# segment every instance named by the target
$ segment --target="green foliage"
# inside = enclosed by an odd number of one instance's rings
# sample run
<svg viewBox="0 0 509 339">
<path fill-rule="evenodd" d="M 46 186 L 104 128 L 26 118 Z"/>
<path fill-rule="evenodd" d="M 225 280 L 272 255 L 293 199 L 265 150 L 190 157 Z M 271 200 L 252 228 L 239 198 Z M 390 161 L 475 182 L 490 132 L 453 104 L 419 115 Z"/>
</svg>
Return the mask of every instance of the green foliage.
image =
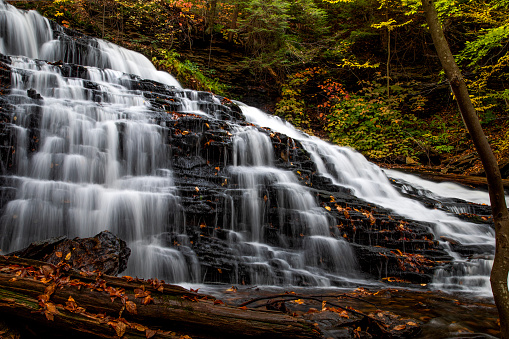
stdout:
<svg viewBox="0 0 509 339">
<path fill-rule="evenodd" d="M 277 104 L 275 114 L 284 118 L 299 128 L 309 128 L 310 121 L 307 112 L 306 103 L 302 93 L 304 88 L 311 79 L 313 70 L 307 69 L 306 70 L 289 75 L 281 90 L 282 99 Z"/>
<path fill-rule="evenodd" d="M 354 148 L 371 158 L 382 158 L 394 156 L 409 156 L 413 150 L 412 144 L 413 142 L 411 132 L 416 120 L 408 118 L 404 119 L 400 111 L 389 107 L 386 101 L 385 87 L 379 84 L 366 82 L 361 90 L 354 94 L 347 94 L 338 102 L 334 106 L 331 112 L 327 117 L 327 122 L 325 129 L 333 142 Z"/>
<path fill-rule="evenodd" d="M 286 1 L 280 0 L 250 0 L 247 4 L 244 10 L 246 14 L 240 21 L 239 32 L 246 47 L 250 53 L 259 54 L 266 50 L 271 51 L 276 51 L 284 45 L 287 29 L 290 27 L 288 22 L 289 18 L 288 11 L 290 7 Z"/>
<path fill-rule="evenodd" d="M 476 39 L 472 41 L 466 42 L 465 47 L 456 58 L 457 62 L 465 64 L 470 67 L 474 67 L 483 61 L 491 54 L 495 51 L 503 48 L 509 41 L 509 25 L 505 24 L 501 26 L 482 31 L 483 34 L 478 35 Z"/>
<path fill-rule="evenodd" d="M 212 79 L 206 76 L 201 70 L 199 66 L 187 60 L 183 61 L 179 61 L 180 55 L 173 50 L 159 50 L 160 58 L 153 57 L 152 62 L 159 67 L 164 69 L 178 78 L 184 87 L 200 90 L 208 91 L 225 96 L 228 88 L 226 85 L 219 83 L 216 79 Z"/>
</svg>

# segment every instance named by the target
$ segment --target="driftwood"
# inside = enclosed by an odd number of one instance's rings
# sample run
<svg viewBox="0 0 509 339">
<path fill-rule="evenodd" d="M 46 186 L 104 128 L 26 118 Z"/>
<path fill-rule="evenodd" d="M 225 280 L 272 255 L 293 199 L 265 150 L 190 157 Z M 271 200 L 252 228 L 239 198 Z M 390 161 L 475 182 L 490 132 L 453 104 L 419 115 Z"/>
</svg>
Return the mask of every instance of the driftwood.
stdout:
<svg viewBox="0 0 509 339">
<path fill-rule="evenodd" d="M 20 319 L 30 320 L 33 331 L 37 332 L 37 328 L 50 329 L 52 337 L 75 335 L 94 336 L 104 338 L 181 338 L 186 335 L 195 338 L 224 338 L 253 337 L 276 338 L 316 338 L 321 336 L 319 329 L 313 324 L 302 319 L 272 311 L 264 311 L 228 306 L 210 296 L 189 291 L 179 286 L 166 284 L 156 279 L 150 280 L 134 279 L 130 277 L 116 277 L 74 270 L 68 264 L 53 265 L 30 259 L 0 256 L 0 313 Z"/>
</svg>

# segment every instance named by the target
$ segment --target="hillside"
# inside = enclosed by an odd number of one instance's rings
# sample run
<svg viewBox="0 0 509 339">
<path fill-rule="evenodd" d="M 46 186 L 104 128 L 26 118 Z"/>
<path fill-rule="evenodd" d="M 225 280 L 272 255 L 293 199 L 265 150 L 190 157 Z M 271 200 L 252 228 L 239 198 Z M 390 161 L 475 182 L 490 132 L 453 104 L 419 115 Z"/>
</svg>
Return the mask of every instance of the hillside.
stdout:
<svg viewBox="0 0 509 339">
<path fill-rule="evenodd" d="M 419 8 L 400 1 L 365 0 L 350 2 L 301 0 L 296 2 L 282 1 L 151 1 L 103 0 L 97 1 L 59 0 L 55 1 L 9 1 L 20 8 L 35 9 L 65 26 L 96 37 L 103 38 L 140 52 L 153 60 L 158 67 L 172 73 L 185 87 L 210 91 L 241 101 L 282 117 L 309 133 L 339 144 L 353 147 L 381 166 L 410 168 L 414 170 L 464 175 L 482 175 L 482 167 L 465 130 L 425 28 L 424 17 Z M 440 13 L 452 49 L 465 73 L 485 131 L 499 160 L 504 178 L 509 178 L 509 152 L 506 109 L 507 46 L 508 36 L 504 22 L 509 12 L 504 1 L 486 1 L 480 6 L 474 1 L 459 2 L 448 0 L 441 3 Z"/>
</svg>

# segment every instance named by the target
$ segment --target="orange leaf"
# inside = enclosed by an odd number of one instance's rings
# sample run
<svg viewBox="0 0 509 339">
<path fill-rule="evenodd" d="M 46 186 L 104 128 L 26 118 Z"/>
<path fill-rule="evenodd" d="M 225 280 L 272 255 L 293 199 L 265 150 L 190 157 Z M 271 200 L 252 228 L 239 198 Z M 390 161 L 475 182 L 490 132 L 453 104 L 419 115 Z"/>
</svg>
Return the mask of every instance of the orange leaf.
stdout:
<svg viewBox="0 0 509 339">
<path fill-rule="evenodd" d="M 47 287 L 46 286 L 45 293 L 46 295 L 51 296 L 54 292 L 56 288 L 56 284 L 54 283 L 52 284 Z"/>
<path fill-rule="evenodd" d="M 220 300 L 214 300 L 214 305 L 223 304 L 225 303 Z"/>
<path fill-rule="evenodd" d="M 147 305 L 154 302 L 154 299 L 149 295 L 146 297 L 145 298 L 142 303 L 144 304 L 142 305 Z"/>
<path fill-rule="evenodd" d="M 147 328 L 145 332 L 146 337 L 147 339 L 151 338 L 157 334 L 157 331 L 150 329 Z"/>
<path fill-rule="evenodd" d="M 118 337 L 122 337 L 124 335 L 127 328 L 127 325 L 122 322 L 113 322 L 111 321 L 107 323 L 114 329 Z"/>
<path fill-rule="evenodd" d="M 126 309 L 129 313 L 133 314 L 137 314 L 137 307 L 135 303 L 131 301 L 126 301 Z"/>
<path fill-rule="evenodd" d="M 45 305 L 46 309 L 44 312 L 47 319 L 51 321 L 55 320 L 54 319 L 54 315 L 56 314 L 59 314 L 59 312 L 57 309 L 55 304 L 51 303 L 46 303 Z"/>
<path fill-rule="evenodd" d="M 241 306 L 243 307 L 239 307 L 239 309 L 246 310 L 247 310 L 247 307 L 245 306 Z"/>
<path fill-rule="evenodd" d="M 149 293 L 141 289 L 134 289 L 135 297 L 138 298 L 144 298 L 149 295 Z"/>
<path fill-rule="evenodd" d="M 395 327 L 394 326 L 393 330 L 398 331 L 404 330 L 406 327 L 406 325 L 399 325 Z"/>
</svg>

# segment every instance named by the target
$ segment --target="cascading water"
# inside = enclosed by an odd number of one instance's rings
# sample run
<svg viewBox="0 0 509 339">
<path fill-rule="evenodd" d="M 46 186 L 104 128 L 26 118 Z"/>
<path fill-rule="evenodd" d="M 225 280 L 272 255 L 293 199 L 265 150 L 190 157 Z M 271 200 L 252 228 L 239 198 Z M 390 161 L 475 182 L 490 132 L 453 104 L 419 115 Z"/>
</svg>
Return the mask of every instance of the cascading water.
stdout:
<svg viewBox="0 0 509 339">
<path fill-rule="evenodd" d="M 128 242 L 134 253 L 128 271 L 145 276 L 163 274 L 173 280 L 189 280 L 198 277 L 189 275 L 187 262 L 180 252 L 159 246 L 156 236 L 170 229 L 186 237 L 181 225 L 183 216 L 163 142 L 165 130 L 149 121 L 147 114 L 149 108 L 141 93 L 129 89 L 129 77 L 120 71 L 126 71 L 174 85 L 178 84 L 170 75 L 157 71 L 145 57 L 102 41 L 93 40 L 83 55 L 75 52 L 80 49 L 61 31 L 57 39 L 53 39 L 54 33 L 48 20 L 33 12 L 21 12 L 8 5 L 0 4 L 1 41 L 0 52 L 7 54 L 25 54 L 11 57 L 12 74 L 9 101 L 17 106 L 12 120 L 17 135 L 16 173 L 10 178 L 18 187 L 15 199 L 6 205 L 2 218 L 2 250 L 6 252 L 22 247 L 33 241 L 60 235 L 91 236 L 103 230 L 110 230 Z M 80 78 L 63 77 L 61 66 L 33 60 L 27 57 L 37 57 L 52 61 L 76 62 L 82 60 L 84 65 L 96 64 L 114 69 L 85 68 Z M 29 157 L 25 147 L 30 143 L 28 131 L 37 119 L 39 127 L 38 136 L 39 151 Z M 36 93 L 41 97 L 35 100 L 26 95 L 30 92 Z"/>
<path fill-rule="evenodd" d="M 270 285 L 315 285 L 330 286 L 330 279 L 338 280 L 340 276 L 346 277 L 355 271 L 355 258 L 352 250 L 346 241 L 341 238 L 329 237 L 330 227 L 334 222 L 317 203 L 310 191 L 304 186 L 299 184 L 294 174 L 274 167 L 274 155 L 270 138 L 254 127 L 234 127 L 233 147 L 234 161 L 230 170 L 242 193 L 241 202 L 236 212 L 241 216 L 239 222 L 234 225 L 235 235 L 232 239 L 232 246 L 254 273 L 255 278 L 252 283 Z M 269 241 L 276 246 L 268 245 L 269 240 L 262 234 L 264 221 L 268 212 L 269 187 L 276 190 L 278 224 L 289 229 Z M 283 272 L 279 276 L 272 271 L 272 267 L 277 267 Z"/>
<path fill-rule="evenodd" d="M 391 184 L 381 169 L 365 160 L 363 156 L 350 149 L 329 144 L 317 138 L 311 137 L 297 130 L 292 126 L 276 117 L 266 115 L 255 108 L 241 105 L 243 111 L 248 121 L 263 127 L 269 127 L 273 130 L 284 133 L 301 142 L 305 148 L 312 156 L 320 173 L 329 178 L 337 185 L 347 187 L 354 190 L 356 196 L 393 210 L 412 219 L 431 223 L 433 231 L 437 239 L 451 239 L 463 245 L 482 248 L 486 255 L 463 260 L 450 249 L 449 252 L 456 260 L 449 270 L 437 269 L 434 281 L 435 287 L 453 290 L 475 290 L 488 296 L 491 292 L 489 278 L 493 257 L 495 241 L 493 229 L 487 225 L 474 224 L 462 221 L 440 210 L 431 210 L 416 201 L 403 197 Z M 447 241 L 442 241 L 443 245 L 449 249 Z M 406 180 L 411 180 L 411 176 L 406 176 Z"/>
<path fill-rule="evenodd" d="M 1 248 L 4 253 L 21 248 L 33 241 L 55 236 L 91 236 L 108 229 L 128 242 L 132 250 L 127 274 L 145 277 L 158 277 L 173 281 L 308 285 L 321 286 L 354 284 L 363 279 L 355 251 L 327 205 L 323 205 L 323 196 L 333 202 L 336 197 L 352 192 L 359 198 L 394 211 L 398 214 L 431 226 L 434 234 L 455 260 L 449 269 L 436 269 L 435 283 L 436 287 L 490 290 L 487 283 L 494 243 L 493 231 L 489 226 L 464 222 L 442 211 L 432 210 L 399 194 L 380 169 L 352 150 L 332 145 L 302 133 L 289 124 L 239 103 L 242 114 L 212 94 L 182 89 L 170 75 L 159 71 L 143 56 L 106 42 L 82 36 L 59 27 L 34 12 L 24 12 L 0 2 L 0 48 L 1 60 L 10 70 L 10 89 L 2 98 L 3 106 L 9 107 L 1 130 L 9 135 L 9 157 L 2 160 Z M 453 240 L 489 256 L 463 260 L 448 245 Z M 319 189 L 311 186 L 311 176 L 325 183 Z M 373 216 L 363 210 L 355 212 L 369 217 L 376 226 Z M 289 136 L 279 141 L 274 132 Z M 292 163 L 307 158 L 298 168 Z M 333 187 L 329 194 L 322 187 Z"/>
</svg>

